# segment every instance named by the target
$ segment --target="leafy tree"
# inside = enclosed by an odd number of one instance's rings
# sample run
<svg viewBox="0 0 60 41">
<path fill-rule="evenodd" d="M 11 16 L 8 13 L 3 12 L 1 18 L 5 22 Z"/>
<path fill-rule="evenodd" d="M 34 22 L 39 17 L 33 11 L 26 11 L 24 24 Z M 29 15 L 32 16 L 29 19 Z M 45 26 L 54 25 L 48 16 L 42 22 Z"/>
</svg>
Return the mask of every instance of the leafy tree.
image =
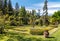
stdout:
<svg viewBox="0 0 60 41">
<path fill-rule="evenodd" d="M 60 24 L 60 11 L 56 11 L 58 12 L 54 12 L 53 16 L 52 14 L 53 22 L 55 21 L 58 21 Z"/>
</svg>

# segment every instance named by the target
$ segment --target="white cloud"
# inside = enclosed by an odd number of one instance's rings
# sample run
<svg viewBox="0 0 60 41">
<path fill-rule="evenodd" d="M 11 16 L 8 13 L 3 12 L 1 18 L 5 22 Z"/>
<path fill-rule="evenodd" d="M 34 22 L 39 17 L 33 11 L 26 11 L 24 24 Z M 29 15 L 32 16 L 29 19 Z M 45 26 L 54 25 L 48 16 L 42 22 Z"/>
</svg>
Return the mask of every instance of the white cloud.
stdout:
<svg viewBox="0 0 60 41">
<path fill-rule="evenodd" d="M 52 10 L 53 9 L 49 10 L 48 9 L 48 14 L 51 15 L 56 11 L 58 11 L 56 9 Z"/>
<path fill-rule="evenodd" d="M 30 9 L 26 8 L 27 11 L 32 11 L 32 9 Z"/>
<path fill-rule="evenodd" d="M 48 11 L 49 15 L 54 13 L 55 11 L 60 10 L 60 2 L 48 2 Z M 44 3 L 36 3 L 38 4 L 34 4 L 30 7 L 28 7 L 28 10 L 31 11 L 33 9 L 37 10 L 35 11 L 38 12 L 38 6 L 40 10 L 41 8 L 41 13 L 43 13 L 43 9 L 42 9 L 44 5 Z M 34 7 L 33 8 L 33 6 L 34 6 Z"/>
<path fill-rule="evenodd" d="M 48 2 L 48 8 L 60 8 L 60 2 Z M 33 6 L 40 7 L 42 8 L 44 5 L 44 3 L 36 3 L 38 4 L 33 4 Z"/>
<path fill-rule="evenodd" d="M 48 8 L 60 8 L 60 2 L 49 2 L 48 4 Z"/>
</svg>

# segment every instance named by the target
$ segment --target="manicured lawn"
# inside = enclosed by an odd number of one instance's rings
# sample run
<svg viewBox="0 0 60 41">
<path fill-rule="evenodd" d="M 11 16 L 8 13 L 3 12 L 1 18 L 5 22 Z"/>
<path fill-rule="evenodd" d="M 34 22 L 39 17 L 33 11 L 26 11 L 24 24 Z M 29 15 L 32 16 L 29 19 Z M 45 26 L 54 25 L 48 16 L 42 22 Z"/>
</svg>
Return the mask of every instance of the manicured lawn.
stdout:
<svg viewBox="0 0 60 41">
<path fill-rule="evenodd" d="M 53 38 L 54 37 L 58 40 L 56 41 L 60 41 L 60 25 L 59 28 L 55 33 L 52 34 Z"/>
<path fill-rule="evenodd" d="M 34 38 L 37 38 L 37 39 L 42 38 L 43 40 L 42 41 L 45 40 L 45 41 L 57 41 L 57 40 L 60 41 L 60 26 L 58 27 L 59 29 L 57 31 L 51 34 L 50 36 L 51 36 L 50 38 L 44 38 L 44 36 L 43 35 L 31 35 L 29 32 L 32 27 L 32 26 L 23 26 L 23 27 L 22 26 L 21 27 L 15 27 L 12 29 L 12 28 L 6 30 L 8 30 L 6 35 L 0 35 L 0 41 L 21 41 L 19 40 L 21 37 L 19 37 L 20 35 L 24 35 L 23 37 L 26 37 L 24 38 L 25 39 L 27 38 L 28 39 L 28 38 L 30 39 L 30 38 L 34 37 L 33 40 Z M 42 27 L 36 26 L 35 29 L 43 29 Z M 22 32 L 22 31 L 26 33 L 29 33 L 25 35 L 23 32 L 22 34 L 20 32 Z M 51 30 L 49 31 L 50 33 L 56 30 Z M 50 27 L 47 27 L 45 29 L 48 29 L 49 28 L 50 29 Z M 24 31 L 23 31 L 24 30 Z M 26 31 L 26 32 L 25 31 Z M 23 41 L 23 40 L 22 41 Z"/>
<path fill-rule="evenodd" d="M 10 32 L 22 33 L 25 33 L 30 35 L 30 29 L 38 29 L 43 30 L 41 29 L 45 30 L 49 30 L 55 28 L 53 27 L 49 27 L 51 26 L 45 27 L 35 26 L 34 28 L 31 26 L 18 26 L 16 27 L 10 27 L 7 29 L 5 29 L 9 31 Z M 39 36 L 38 34 L 37 36 Z M 34 36 L 34 35 L 33 34 L 33 36 Z"/>
</svg>

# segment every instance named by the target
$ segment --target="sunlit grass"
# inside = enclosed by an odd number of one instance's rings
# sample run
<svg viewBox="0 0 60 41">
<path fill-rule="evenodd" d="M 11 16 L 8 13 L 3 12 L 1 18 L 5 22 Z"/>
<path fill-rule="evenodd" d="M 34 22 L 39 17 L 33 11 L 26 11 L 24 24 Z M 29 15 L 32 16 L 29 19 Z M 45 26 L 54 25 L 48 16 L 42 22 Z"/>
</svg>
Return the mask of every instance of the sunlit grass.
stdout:
<svg viewBox="0 0 60 41">
<path fill-rule="evenodd" d="M 30 29 L 34 28 L 32 26 L 17 26 L 15 27 L 13 26 L 13 28 L 12 27 L 11 28 L 9 27 L 10 29 L 4 29 L 7 30 L 7 34 L 5 36 L 1 35 L 2 36 L 2 38 L 0 37 L 1 38 L 0 41 L 7 41 L 8 40 L 18 41 L 17 37 L 14 36 L 20 36 L 20 35 L 24 35 L 25 38 L 31 38 L 31 37 L 35 37 L 35 38 L 42 38 L 43 40 L 55 40 L 56 38 L 44 38 L 44 36 L 43 35 L 32 35 L 32 34 L 30 34 Z M 49 26 L 44 28 L 40 26 L 35 26 L 35 28 L 34 29 L 49 29 L 52 30 L 52 31 L 49 32 L 55 31 L 51 29 L 55 29 Z M 60 30 L 58 30 L 58 32 L 56 32 L 56 34 L 53 33 L 53 37 L 60 37 L 60 36 L 59 36 L 60 35 L 59 33 L 60 33 Z M 60 29 L 59 27 L 58 27 Z M 58 35 L 59 34 L 59 35 Z"/>
</svg>

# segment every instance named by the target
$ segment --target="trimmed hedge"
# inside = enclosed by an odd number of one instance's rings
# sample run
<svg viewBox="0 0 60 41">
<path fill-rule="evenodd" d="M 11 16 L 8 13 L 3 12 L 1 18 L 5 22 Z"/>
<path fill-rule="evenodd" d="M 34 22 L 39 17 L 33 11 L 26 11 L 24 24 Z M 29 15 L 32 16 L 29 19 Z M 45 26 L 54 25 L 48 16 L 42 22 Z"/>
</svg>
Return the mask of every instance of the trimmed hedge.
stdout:
<svg viewBox="0 0 60 41">
<path fill-rule="evenodd" d="M 43 35 L 43 33 L 45 30 L 49 30 L 48 31 L 54 28 L 52 27 L 45 27 L 47 28 L 35 29 L 36 28 L 30 29 L 30 34 L 35 35 Z"/>
<path fill-rule="evenodd" d="M 31 29 L 30 32 L 32 35 L 43 35 L 44 30 L 42 29 Z"/>
</svg>

